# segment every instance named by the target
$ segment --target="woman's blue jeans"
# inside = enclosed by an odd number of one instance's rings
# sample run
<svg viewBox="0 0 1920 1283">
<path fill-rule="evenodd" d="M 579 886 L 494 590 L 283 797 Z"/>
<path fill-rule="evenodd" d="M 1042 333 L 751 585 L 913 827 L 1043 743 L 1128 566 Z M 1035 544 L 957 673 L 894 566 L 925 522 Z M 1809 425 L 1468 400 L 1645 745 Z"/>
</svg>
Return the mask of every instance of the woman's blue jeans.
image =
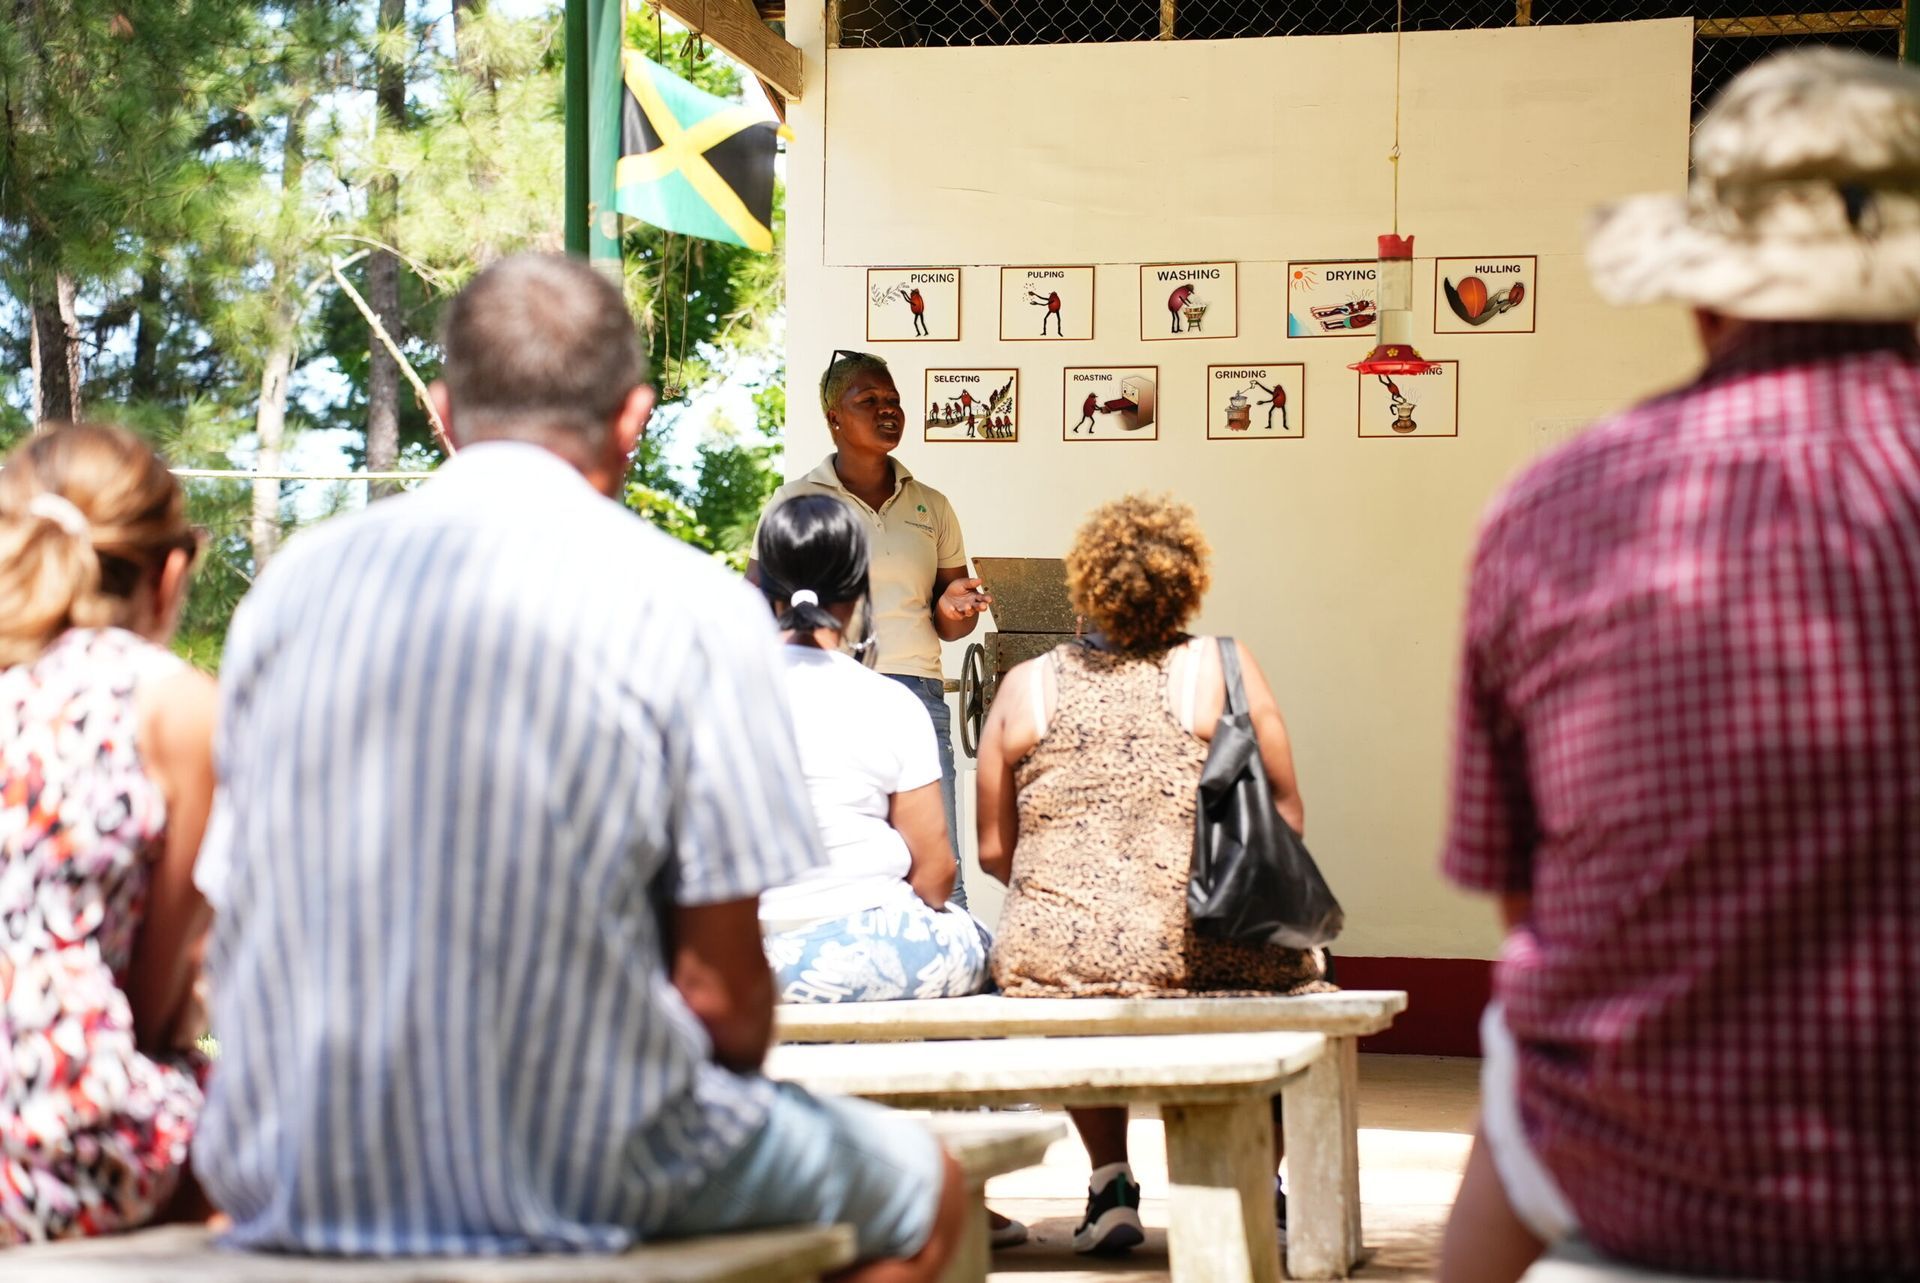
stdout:
<svg viewBox="0 0 1920 1283">
<path fill-rule="evenodd" d="M 927 709 L 934 726 L 942 770 L 942 794 L 950 840 L 955 856 L 955 872 L 952 902 L 964 908 L 968 904 L 963 883 L 962 847 L 956 817 L 955 765 L 952 740 L 950 711 L 946 700 L 943 681 L 939 679 L 885 674 L 913 692 Z"/>
</svg>

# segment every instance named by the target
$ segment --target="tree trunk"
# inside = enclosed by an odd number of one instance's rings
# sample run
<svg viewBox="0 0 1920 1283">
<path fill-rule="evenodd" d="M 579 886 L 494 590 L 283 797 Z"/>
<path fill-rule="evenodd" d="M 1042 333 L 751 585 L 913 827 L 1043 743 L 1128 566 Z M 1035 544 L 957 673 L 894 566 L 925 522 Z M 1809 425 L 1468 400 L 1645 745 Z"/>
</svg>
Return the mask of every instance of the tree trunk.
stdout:
<svg viewBox="0 0 1920 1283">
<path fill-rule="evenodd" d="M 287 327 L 284 336 L 269 351 L 262 373 L 256 419 L 258 444 L 255 471 L 276 473 L 281 469 L 290 376 L 295 356 L 295 327 Z M 256 479 L 252 484 L 252 509 L 250 535 L 254 556 L 254 573 L 257 577 L 277 551 L 281 541 L 280 508 L 282 482 L 277 479 Z"/>
<path fill-rule="evenodd" d="M 158 350 L 161 337 L 166 327 L 162 305 L 163 279 L 158 265 L 150 265 L 142 275 L 137 312 L 133 360 L 130 379 L 130 396 L 135 401 L 151 400 L 158 396 Z"/>
<path fill-rule="evenodd" d="M 54 288 L 50 294 L 35 291 L 31 301 L 30 355 L 33 368 L 34 417 L 37 428 L 58 421 L 77 421 L 82 415 L 82 376 L 75 282 L 71 276 L 61 272 L 54 277 Z"/>
<path fill-rule="evenodd" d="M 398 463 L 400 372 L 396 361 L 369 328 L 368 409 L 366 463 L 370 472 L 393 471 Z M 397 132 L 405 128 L 406 68 L 394 47 L 405 21 L 405 0 L 380 0 L 376 82 L 377 128 Z M 404 345 L 405 337 L 399 292 L 399 261 L 387 250 L 376 250 L 368 261 L 368 301 L 396 345 Z M 377 236 L 390 245 L 395 241 L 399 189 L 395 176 L 388 174 L 377 178 L 371 201 Z M 393 483 L 370 482 L 370 496 L 377 499 L 399 491 Z"/>
</svg>

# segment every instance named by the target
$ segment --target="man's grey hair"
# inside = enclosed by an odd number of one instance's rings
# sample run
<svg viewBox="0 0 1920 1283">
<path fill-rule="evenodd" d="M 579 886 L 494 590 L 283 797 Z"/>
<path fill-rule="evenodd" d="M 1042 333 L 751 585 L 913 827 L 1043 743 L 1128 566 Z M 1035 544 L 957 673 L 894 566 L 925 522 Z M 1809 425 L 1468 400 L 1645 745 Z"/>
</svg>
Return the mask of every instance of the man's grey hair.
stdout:
<svg viewBox="0 0 1920 1283">
<path fill-rule="evenodd" d="M 890 375 L 887 363 L 881 358 L 868 352 L 842 352 L 835 354 L 823 373 L 820 384 L 820 395 L 823 414 L 828 413 L 839 401 L 852 381 L 858 376 L 869 372 Z"/>
<path fill-rule="evenodd" d="M 645 358 L 623 295 L 612 280 L 580 260 L 549 254 L 523 254 L 501 260 L 480 273 L 450 304 L 443 323 L 444 377 L 459 433 L 467 440 L 572 436 L 591 448 L 599 448 L 626 398 L 645 379 Z"/>
</svg>

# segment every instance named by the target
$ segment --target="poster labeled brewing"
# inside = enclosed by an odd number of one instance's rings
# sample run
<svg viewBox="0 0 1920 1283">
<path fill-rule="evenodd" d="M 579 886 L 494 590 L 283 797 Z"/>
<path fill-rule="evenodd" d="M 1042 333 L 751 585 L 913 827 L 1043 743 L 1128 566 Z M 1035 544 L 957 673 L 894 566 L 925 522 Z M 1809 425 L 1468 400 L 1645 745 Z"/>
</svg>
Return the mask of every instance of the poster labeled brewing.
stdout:
<svg viewBox="0 0 1920 1283">
<path fill-rule="evenodd" d="M 929 369 L 925 377 L 924 440 L 931 442 L 994 442 L 1017 440 L 1018 372 L 1012 369 Z"/>
<path fill-rule="evenodd" d="M 1299 439 L 1305 432 L 1305 365 L 1298 363 L 1210 365 L 1207 369 L 1207 437 L 1211 440 Z"/>
<path fill-rule="evenodd" d="M 1140 320 L 1142 340 L 1171 340 L 1237 337 L 1237 263 L 1146 264 L 1140 268 Z"/>
<path fill-rule="evenodd" d="M 874 268 L 867 271 L 867 338 L 869 342 L 906 341 L 954 341 L 960 338 L 960 271 L 959 267 L 931 268 Z"/>
<path fill-rule="evenodd" d="M 1358 375 L 1358 436 L 1365 438 L 1458 437 L 1459 362 L 1450 360 L 1432 362 L 1432 368 L 1424 374 Z"/>
<path fill-rule="evenodd" d="M 1095 268 L 1088 266 L 1061 266 L 1053 267 L 1002 267 L 1001 272 L 1001 310 L 1000 337 L 1003 341 L 1088 340 L 1094 337 Z"/>
<path fill-rule="evenodd" d="M 1157 440 L 1156 424 L 1158 367 L 1068 367 L 1063 374 L 1064 396 L 1063 437 L 1069 441 Z"/>
<path fill-rule="evenodd" d="M 1493 333 L 1535 333 L 1537 256 L 1514 256 L 1510 257 L 1446 258 L 1436 259 L 1434 329 L 1436 334 Z"/>
<path fill-rule="evenodd" d="M 1373 337 L 1377 332 L 1377 264 L 1375 260 L 1288 262 L 1288 337 L 1293 338 L 1332 338 L 1362 336 Z"/>
</svg>

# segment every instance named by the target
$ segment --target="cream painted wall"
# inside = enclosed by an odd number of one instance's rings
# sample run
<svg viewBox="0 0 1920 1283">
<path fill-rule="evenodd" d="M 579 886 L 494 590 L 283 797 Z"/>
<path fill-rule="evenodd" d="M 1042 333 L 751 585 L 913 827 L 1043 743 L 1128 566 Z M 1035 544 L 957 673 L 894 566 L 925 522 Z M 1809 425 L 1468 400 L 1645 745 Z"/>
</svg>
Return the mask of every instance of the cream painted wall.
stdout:
<svg viewBox="0 0 1920 1283">
<path fill-rule="evenodd" d="M 831 348 L 864 345 L 864 266 L 965 264 L 961 342 L 883 345 L 908 404 L 910 438 L 900 457 L 956 504 L 973 555 L 1060 556 L 1085 511 L 1133 488 L 1169 489 L 1195 504 L 1216 548 L 1215 586 L 1199 625 L 1246 639 L 1270 676 L 1291 728 L 1309 817 L 1308 838 L 1349 910 L 1341 950 L 1354 955 L 1490 956 L 1497 940 L 1489 908 L 1449 891 L 1434 871 L 1445 794 L 1454 661 L 1464 565 L 1480 509 L 1516 467 L 1581 424 L 1686 375 L 1696 350 L 1677 311 L 1613 312 L 1590 291 L 1579 254 L 1586 211 L 1606 197 L 1685 184 L 1692 27 L 1682 21 L 1406 36 L 1401 227 L 1417 235 L 1417 333 L 1427 355 L 1462 361 L 1458 440 L 1357 440 L 1354 361 L 1366 341 L 1285 339 L 1285 260 L 1368 256 L 1389 220 L 1392 36 L 958 50 L 825 50 L 817 12 L 792 7 L 787 31 L 808 57 L 806 97 L 792 108 L 789 166 L 789 473 L 807 470 L 830 448 L 811 390 Z M 1431 337 L 1432 256 L 1539 255 L 1538 334 Z M 1140 343 L 1136 263 L 1209 258 L 1240 262 L 1240 336 L 1228 341 Z M 1305 360 L 1308 364 L 1304 441 L 1205 441 L 1203 368 L 1210 363 Z M 926 445 L 915 428 L 926 367 L 1009 366 L 1021 369 L 1021 441 L 1012 445 Z M 1054 345 L 998 342 L 998 265 L 1099 263 L 1095 340 Z M 1061 440 L 1063 365 L 1160 365 L 1160 441 L 1074 445 Z"/>
</svg>

